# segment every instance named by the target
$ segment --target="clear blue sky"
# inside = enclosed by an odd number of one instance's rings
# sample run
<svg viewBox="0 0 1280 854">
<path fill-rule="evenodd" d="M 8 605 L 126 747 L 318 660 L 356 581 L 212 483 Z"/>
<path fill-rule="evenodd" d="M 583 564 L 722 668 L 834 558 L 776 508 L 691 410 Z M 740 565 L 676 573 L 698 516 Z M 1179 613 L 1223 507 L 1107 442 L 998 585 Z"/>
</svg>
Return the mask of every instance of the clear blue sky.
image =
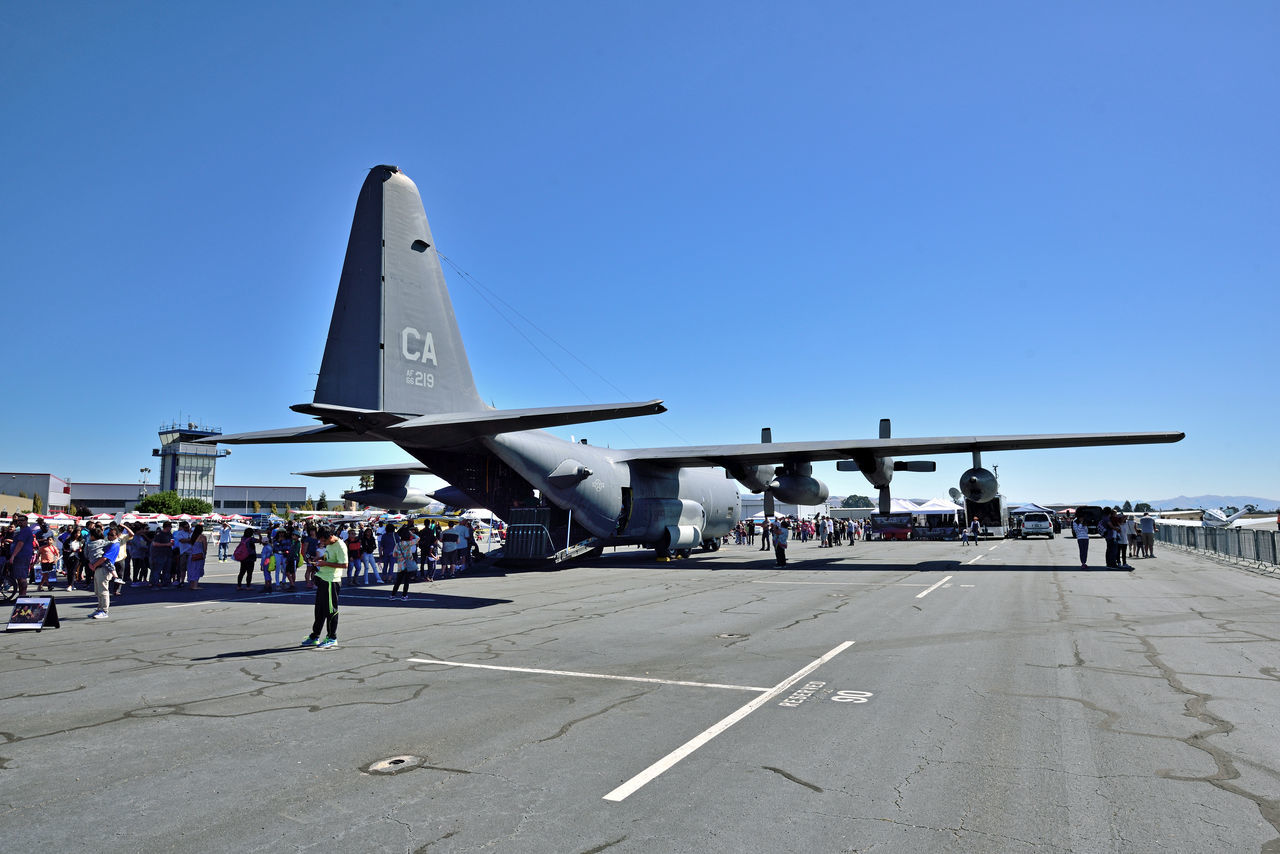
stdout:
<svg viewBox="0 0 1280 854">
<path fill-rule="evenodd" d="M 469 284 L 445 267 L 481 394 L 500 408 L 663 397 L 667 415 L 560 431 L 616 446 L 752 441 L 770 424 L 776 441 L 872 436 L 884 416 L 900 436 L 1182 429 L 1189 438 L 1173 446 L 990 454 L 1009 497 L 1045 501 L 1160 497 L 1211 492 L 1280 497 L 1275 372 L 1280 174 L 1280 7 L 1273 3 L 473 3 L 18 3 L 1 10 L 0 271 L 6 308 L 0 350 L 11 371 L 0 435 L 0 469 L 52 472 L 79 481 L 136 481 L 163 421 L 196 419 L 235 432 L 301 423 L 286 407 L 311 399 L 357 191 L 369 166 L 396 163 L 418 184 L 440 250 L 605 379 L 523 324 L 554 368 Z M 219 466 L 220 483 L 299 484 L 290 471 L 406 459 L 394 447 L 356 446 L 237 447 Z M 943 496 L 969 461 L 950 455 L 933 475 L 898 475 L 900 496 Z M 864 480 L 823 466 L 834 493 L 871 492 Z M 307 481 L 333 497 L 349 482 Z"/>
</svg>

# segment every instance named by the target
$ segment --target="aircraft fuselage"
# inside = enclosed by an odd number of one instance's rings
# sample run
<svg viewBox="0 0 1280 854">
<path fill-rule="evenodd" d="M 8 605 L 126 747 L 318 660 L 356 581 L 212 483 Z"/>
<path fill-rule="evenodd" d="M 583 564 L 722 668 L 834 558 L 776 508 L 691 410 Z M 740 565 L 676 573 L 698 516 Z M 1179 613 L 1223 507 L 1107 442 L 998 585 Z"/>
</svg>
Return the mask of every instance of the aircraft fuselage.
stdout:
<svg viewBox="0 0 1280 854">
<path fill-rule="evenodd" d="M 729 533 L 741 518 L 741 507 L 738 486 L 719 469 L 670 467 L 616 459 L 609 449 L 566 442 L 539 430 L 495 435 L 482 440 L 489 449 L 556 506 L 573 512 L 575 520 L 597 537 L 613 543 L 659 544 L 675 527 L 684 538 L 679 547 L 688 547 Z"/>
</svg>

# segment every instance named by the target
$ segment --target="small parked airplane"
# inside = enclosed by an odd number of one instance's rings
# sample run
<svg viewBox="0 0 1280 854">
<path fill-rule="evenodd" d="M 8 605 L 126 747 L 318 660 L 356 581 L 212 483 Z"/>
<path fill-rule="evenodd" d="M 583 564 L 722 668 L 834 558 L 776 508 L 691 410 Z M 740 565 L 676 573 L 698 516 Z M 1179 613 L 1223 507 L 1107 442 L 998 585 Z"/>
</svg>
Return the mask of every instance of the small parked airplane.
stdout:
<svg viewBox="0 0 1280 854">
<path fill-rule="evenodd" d="M 895 471 L 935 471 L 933 461 L 895 461 L 894 457 L 947 453 L 972 453 L 973 465 L 959 480 L 965 498 L 981 504 L 997 497 L 996 475 L 981 467 L 981 451 L 1177 442 L 1183 432 L 1155 432 L 892 438 L 888 418 L 880 422 L 879 438 L 611 450 L 543 433 L 543 428 L 662 413 L 662 401 L 496 410 L 484 404 L 474 384 L 434 242 L 416 185 L 396 167 L 374 166 L 360 190 L 314 399 L 292 409 L 315 418 L 319 424 L 206 438 L 212 444 L 379 441 L 395 442 L 421 464 L 341 470 L 341 475 L 372 473 L 374 488 L 343 496 L 390 509 L 421 507 L 428 497 L 407 485 L 410 474 L 432 473 L 452 485 L 455 506 L 481 506 L 506 517 L 507 508 L 548 507 L 548 543 L 564 544 L 564 553 L 632 543 L 682 555 L 698 545 L 713 551 L 741 518 L 739 484 L 787 503 L 814 505 L 824 503 L 830 490 L 813 475 L 813 462 L 835 460 L 840 471 L 860 471 L 879 492 L 882 512 L 889 510 L 889 485 Z"/>
<path fill-rule="evenodd" d="M 1252 505 L 1247 504 L 1245 508 L 1228 516 L 1225 510 L 1220 508 L 1207 509 L 1203 513 L 1201 521 L 1204 527 L 1230 527 L 1239 519 L 1257 509 Z"/>
</svg>

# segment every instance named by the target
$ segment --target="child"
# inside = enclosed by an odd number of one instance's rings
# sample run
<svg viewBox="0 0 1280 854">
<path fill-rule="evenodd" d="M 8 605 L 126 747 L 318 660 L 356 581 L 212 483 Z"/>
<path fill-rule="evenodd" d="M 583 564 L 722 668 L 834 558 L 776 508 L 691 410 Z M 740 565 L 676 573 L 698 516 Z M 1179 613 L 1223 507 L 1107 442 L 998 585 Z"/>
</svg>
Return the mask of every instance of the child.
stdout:
<svg viewBox="0 0 1280 854">
<path fill-rule="evenodd" d="M 275 563 L 275 554 L 270 539 L 268 538 L 264 541 L 260 561 L 260 566 L 264 575 L 265 585 L 261 592 L 266 593 L 273 593 L 272 574 Z"/>
<path fill-rule="evenodd" d="M 272 539 L 274 562 L 274 581 L 276 587 L 283 589 L 285 579 L 288 573 L 288 534 L 278 529 Z"/>
<path fill-rule="evenodd" d="M 437 567 L 439 552 L 439 545 L 438 541 L 433 541 L 424 547 L 422 551 L 426 570 L 425 580 L 433 583 L 436 578 Z"/>
<path fill-rule="evenodd" d="M 52 592 L 53 586 L 57 579 L 57 561 L 59 553 L 58 546 L 48 534 L 41 538 L 37 552 L 41 568 L 41 576 L 37 591 L 46 590 Z"/>
</svg>

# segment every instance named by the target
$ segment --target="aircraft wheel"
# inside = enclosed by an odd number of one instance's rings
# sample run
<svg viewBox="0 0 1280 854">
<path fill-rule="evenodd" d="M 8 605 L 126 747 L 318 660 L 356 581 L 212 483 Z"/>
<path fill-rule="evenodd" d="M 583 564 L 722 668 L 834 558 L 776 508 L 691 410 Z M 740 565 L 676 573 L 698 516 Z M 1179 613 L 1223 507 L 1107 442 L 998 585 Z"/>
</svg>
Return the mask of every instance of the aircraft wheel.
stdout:
<svg viewBox="0 0 1280 854">
<path fill-rule="evenodd" d="M 686 559 L 690 557 L 692 552 L 691 549 L 680 549 L 676 551 L 676 556 L 681 559 Z"/>
<path fill-rule="evenodd" d="M 718 551 L 721 545 L 718 538 L 714 538 L 709 540 L 704 541 L 702 545 L 705 551 L 714 552 Z"/>
</svg>

